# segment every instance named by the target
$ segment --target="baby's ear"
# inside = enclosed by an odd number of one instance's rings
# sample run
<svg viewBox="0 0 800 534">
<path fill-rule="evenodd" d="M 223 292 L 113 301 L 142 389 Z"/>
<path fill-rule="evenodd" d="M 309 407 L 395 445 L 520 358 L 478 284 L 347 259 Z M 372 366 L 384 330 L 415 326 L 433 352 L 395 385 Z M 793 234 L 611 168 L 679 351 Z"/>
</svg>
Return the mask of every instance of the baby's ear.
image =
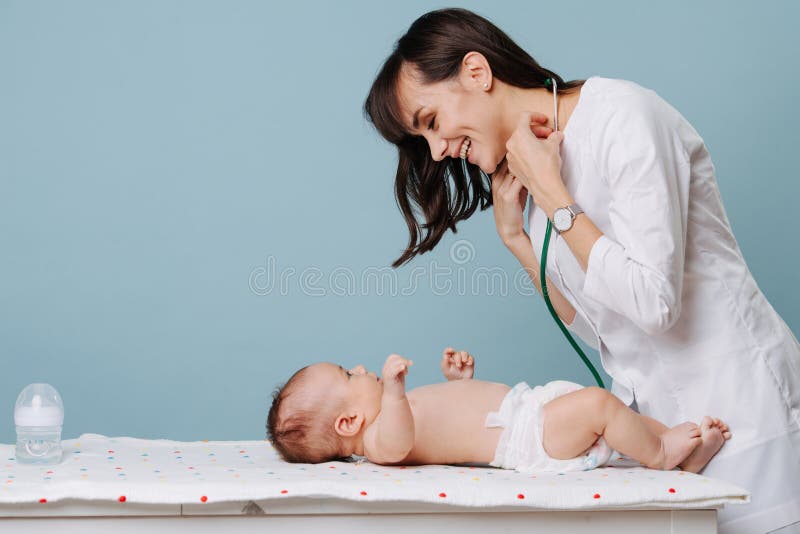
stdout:
<svg viewBox="0 0 800 534">
<path fill-rule="evenodd" d="M 361 430 L 365 418 L 363 414 L 359 412 L 354 412 L 352 413 L 343 413 L 338 416 L 335 421 L 335 430 L 338 435 L 345 437 L 351 437 L 356 435 Z"/>
</svg>

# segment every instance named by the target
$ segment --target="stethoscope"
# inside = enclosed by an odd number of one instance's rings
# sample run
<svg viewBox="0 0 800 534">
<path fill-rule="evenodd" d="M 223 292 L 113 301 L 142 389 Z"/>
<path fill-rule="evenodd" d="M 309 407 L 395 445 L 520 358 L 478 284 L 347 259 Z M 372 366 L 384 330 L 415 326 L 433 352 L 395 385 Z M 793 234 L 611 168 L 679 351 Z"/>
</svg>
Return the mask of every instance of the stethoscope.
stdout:
<svg viewBox="0 0 800 534">
<path fill-rule="evenodd" d="M 571 345 L 591 372 L 600 388 L 605 388 L 603 381 L 598 372 L 591 362 L 573 338 L 555 311 L 550 299 L 546 285 L 546 275 L 547 255 L 552 227 L 552 222 L 548 217 L 544 238 L 540 264 L 540 277 L 542 293 L 547 307 L 555 321 Z M 558 132 L 557 84 L 555 79 L 551 78 L 547 78 L 544 85 L 552 86 L 554 111 L 554 130 Z"/>
<path fill-rule="evenodd" d="M 546 275 L 547 255 L 552 227 L 552 221 L 548 218 L 545 232 L 540 265 L 540 277 L 542 293 L 547 307 L 555 321 L 573 348 L 593 375 L 597 383 L 601 388 L 605 388 L 603 381 L 595 367 L 581 349 L 558 316 L 554 309 L 549 296 L 546 284 Z M 545 85 L 552 88 L 553 94 L 554 116 L 554 131 L 558 131 L 558 115 L 557 84 L 555 79 L 548 77 L 545 81 Z M 466 158 L 462 157 L 462 163 L 465 176 L 469 175 L 466 163 Z"/>
</svg>

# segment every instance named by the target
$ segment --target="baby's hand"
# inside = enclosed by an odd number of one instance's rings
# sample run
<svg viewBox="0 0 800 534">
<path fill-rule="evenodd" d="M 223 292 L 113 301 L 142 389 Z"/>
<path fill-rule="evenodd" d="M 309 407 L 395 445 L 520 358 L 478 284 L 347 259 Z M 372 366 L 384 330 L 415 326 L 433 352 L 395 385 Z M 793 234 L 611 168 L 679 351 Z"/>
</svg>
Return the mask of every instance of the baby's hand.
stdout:
<svg viewBox="0 0 800 534">
<path fill-rule="evenodd" d="M 384 386 L 383 393 L 393 398 L 402 399 L 405 395 L 405 376 L 408 371 L 408 367 L 414 363 L 410 360 L 408 360 L 397 354 L 390 354 L 387 358 L 382 371 Z"/>
<path fill-rule="evenodd" d="M 441 368 L 446 379 L 448 380 L 469 379 L 473 377 L 474 371 L 474 357 L 465 351 L 455 351 L 453 348 L 449 347 L 444 350 L 441 364 Z"/>
</svg>

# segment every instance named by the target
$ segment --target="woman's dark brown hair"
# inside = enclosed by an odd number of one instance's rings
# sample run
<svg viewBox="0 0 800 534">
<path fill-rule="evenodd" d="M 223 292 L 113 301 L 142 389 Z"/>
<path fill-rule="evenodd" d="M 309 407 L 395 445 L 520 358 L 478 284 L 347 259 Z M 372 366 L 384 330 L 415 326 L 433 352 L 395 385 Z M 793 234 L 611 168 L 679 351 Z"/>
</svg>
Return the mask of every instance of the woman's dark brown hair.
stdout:
<svg viewBox="0 0 800 534">
<path fill-rule="evenodd" d="M 459 74 L 463 57 L 472 50 L 486 56 L 494 78 L 520 88 L 551 88 L 544 83 L 547 78 L 555 78 L 560 92 L 580 87 L 584 80 L 564 82 L 556 73 L 542 67 L 502 31 L 486 19 L 466 9 L 452 8 L 432 11 L 419 17 L 396 43 L 393 51 L 383 64 L 371 88 L 364 105 L 365 115 L 385 139 L 397 146 L 399 158 L 395 182 L 395 197 L 410 232 L 410 240 L 404 252 L 391 266 L 398 267 L 417 255 L 432 250 L 449 228 L 456 233 L 456 224 L 472 215 L 479 206 L 482 211 L 492 205 L 490 178 L 477 165 L 447 157 L 438 162 L 432 160 L 426 139 L 409 133 L 400 114 L 397 92 L 399 75 L 405 62 L 412 65 L 425 85 L 453 79 Z"/>
</svg>

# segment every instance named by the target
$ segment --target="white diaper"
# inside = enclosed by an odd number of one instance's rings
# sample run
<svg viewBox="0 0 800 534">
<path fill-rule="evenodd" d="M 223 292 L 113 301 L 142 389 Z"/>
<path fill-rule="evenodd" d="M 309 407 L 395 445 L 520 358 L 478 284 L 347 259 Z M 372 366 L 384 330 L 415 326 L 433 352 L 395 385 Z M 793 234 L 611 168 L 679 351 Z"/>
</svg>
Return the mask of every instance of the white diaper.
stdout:
<svg viewBox="0 0 800 534">
<path fill-rule="evenodd" d="M 515 469 L 521 472 L 561 472 L 593 469 L 619 457 L 618 453 L 609 447 L 604 438 L 600 437 L 585 454 L 576 458 L 565 460 L 550 458 L 545 451 L 542 440 L 544 419 L 543 407 L 547 402 L 567 393 L 581 389 L 581 385 L 566 381 L 554 381 L 531 389 L 527 383 L 521 382 L 514 386 L 504 398 L 498 412 L 491 412 L 486 416 L 485 427 L 504 427 L 498 443 L 494 459 L 490 465 L 507 469 Z"/>
</svg>

